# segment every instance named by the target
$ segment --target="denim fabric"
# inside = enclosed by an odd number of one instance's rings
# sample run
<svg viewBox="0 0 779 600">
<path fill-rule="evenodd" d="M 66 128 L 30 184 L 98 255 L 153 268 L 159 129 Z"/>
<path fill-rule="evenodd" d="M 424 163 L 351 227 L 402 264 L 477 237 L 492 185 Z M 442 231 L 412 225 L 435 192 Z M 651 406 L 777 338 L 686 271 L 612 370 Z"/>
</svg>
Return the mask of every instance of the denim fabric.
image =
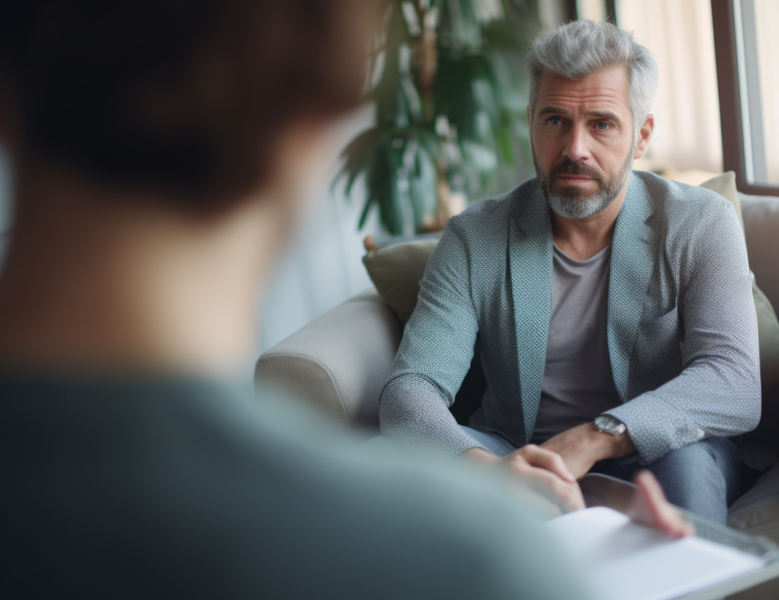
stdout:
<svg viewBox="0 0 779 600">
<path fill-rule="evenodd" d="M 602 461 L 594 466 L 593 471 L 630 481 L 637 471 L 646 468 L 653 472 L 660 482 L 670 502 L 722 525 L 727 525 L 727 507 L 737 499 L 741 490 L 741 451 L 732 440 L 725 438 L 710 438 L 675 450 L 649 465 L 641 465 L 636 461 L 630 464 L 622 464 L 616 460 Z"/>
</svg>

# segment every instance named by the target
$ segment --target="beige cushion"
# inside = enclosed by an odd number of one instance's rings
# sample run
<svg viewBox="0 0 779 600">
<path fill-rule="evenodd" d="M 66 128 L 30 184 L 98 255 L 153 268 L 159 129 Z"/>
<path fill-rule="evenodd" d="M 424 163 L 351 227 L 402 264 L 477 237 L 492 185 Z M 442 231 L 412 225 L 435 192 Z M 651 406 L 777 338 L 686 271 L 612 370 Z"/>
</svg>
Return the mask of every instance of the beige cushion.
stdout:
<svg viewBox="0 0 779 600">
<path fill-rule="evenodd" d="M 745 228 L 750 268 L 756 277 L 761 289 L 770 300 L 775 310 L 779 315 L 779 261 L 776 260 L 779 254 L 779 196 L 757 196 L 739 193 Z"/>
<path fill-rule="evenodd" d="M 386 304 L 390 306 L 404 325 L 408 321 L 415 308 L 422 278 L 428 261 L 438 242 L 437 238 L 432 240 L 421 240 L 399 243 L 380 247 L 366 254 L 363 258 L 364 265 L 379 294 Z"/>
<path fill-rule="evenodd" d="M 769 387 L 779 383 L 779 322 L 770 301 L 758 287 L 753 278 L 753 294 L 758 322 L 761 364 L 761 377 L 764 386 Z M 716 192 L 723 196 L 733 204 L 740 222 L 743 234 L 744 226 L 740 201 L 736 187 L 734 172 L 731 171 L 704 182 L 701 186 Z"/>
<path fill-rule="evenodd" d="M 752 488 L 738 499 L 729 509 L 728 525 L 750 535 L 763 534 L 779 544 L 779 463 L 760 478 Z"/>
<path fill-rule="evenodd" d="M 737 190 L 735 172 L 729 171 L 721 175 L 712 178 L 700 184 L 700 186 L 720 194 L 732 203 L 735 209 L 743 234 L 744 230 L 744 223 L 740 201 Z"/>
</svg>

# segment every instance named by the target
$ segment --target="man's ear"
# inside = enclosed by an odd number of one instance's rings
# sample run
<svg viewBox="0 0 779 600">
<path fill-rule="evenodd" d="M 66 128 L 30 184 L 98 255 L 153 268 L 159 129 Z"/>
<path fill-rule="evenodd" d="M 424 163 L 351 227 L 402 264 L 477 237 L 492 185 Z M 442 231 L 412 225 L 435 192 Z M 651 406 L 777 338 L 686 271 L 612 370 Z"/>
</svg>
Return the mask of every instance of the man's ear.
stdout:
<svg viewBox="0 0 779 600">
<path fill-rule="evenodd" d="M 528 125 L 530 126 L 531 122 L 530 108 L 528 105 L 526 108 L 526 113 L 528 121 Z"/>
<path fill-rule="evenodd" d="M 654 124 L 654 118 L 652 114 L 648 114 L 645 121 L 639 130 L 638 135 L 638 139 L 634 155 L 634 159 L 640 159 L 646 152 L 653 132 Z"/>
</svg>

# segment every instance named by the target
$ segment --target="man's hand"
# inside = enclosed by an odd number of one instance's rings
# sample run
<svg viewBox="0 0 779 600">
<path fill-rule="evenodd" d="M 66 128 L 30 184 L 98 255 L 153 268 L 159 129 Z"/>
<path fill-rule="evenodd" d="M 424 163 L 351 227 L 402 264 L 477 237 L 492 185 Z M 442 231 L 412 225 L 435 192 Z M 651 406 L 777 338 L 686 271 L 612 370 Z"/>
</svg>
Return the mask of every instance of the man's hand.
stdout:
<svg viewBox="0 0 779 600">
<path fill-rule="evenodd" d="M 626 434 L 621 440 L 617 440 L 613 435 L 599 432 L 591 422 L 567 430 L 555 436 L 543 443 L 540 447 L 553 451 L 561 457 L 572 474 L 577 480 L 588 473 L 595 463 L 601 460 L 625 456 L 635 451 L 635 446 Z"/>
<path fill-rule="evenodd" d="M 553 452 L 533 444 L 529 444 L 503 457 L 499 457 L 479 448 L 472 448 L 463 453 L 463 457 L 478 463 L 502 467 L 523 482 L 543 493 L 560 506 L 564 511 L 568 512 L 581 509 L 585 507 L 581 491 L 575 477 L 568 469 L 560 456 Z"/>
</svg>

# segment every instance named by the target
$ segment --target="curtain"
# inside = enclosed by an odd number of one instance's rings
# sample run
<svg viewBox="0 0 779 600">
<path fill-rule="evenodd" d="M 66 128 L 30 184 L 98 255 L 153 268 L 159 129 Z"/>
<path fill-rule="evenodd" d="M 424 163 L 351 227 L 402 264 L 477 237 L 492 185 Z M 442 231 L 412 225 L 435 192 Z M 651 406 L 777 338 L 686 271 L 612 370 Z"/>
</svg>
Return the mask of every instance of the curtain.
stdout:
<svg viewBox="0 0 779 600">
<path fill-rule="evenodd" d="M 756 35 L 758 55 L 758 65 L 760 80 L 760 90 L 762 114 L 764 132 L 766 164 L 769 182 L 773 184 L 779 184 L 779 74 L 776 69 L 779 62 L 779 36 L 777 32 L 779 25 L 779 2 L 775 0 L 755 0 L 755 7 Z"/>
<path fill-rule="evenodd" d="M 699 170 L 716 173 L 722 172 L 722 153 L 716 68 L 710 0 L 618 0 L 616 4 L 619 28 L 634 31 L 635 39 L 647 47 L 656 57 L 660 73 L 660 85 L 652 113 L 655 117 L 655 131 L 645 160 L 636 164 L 636 168 L 669 171 Z M 765 0 L 771 4 L 776 0 Z"/>
</svg>

